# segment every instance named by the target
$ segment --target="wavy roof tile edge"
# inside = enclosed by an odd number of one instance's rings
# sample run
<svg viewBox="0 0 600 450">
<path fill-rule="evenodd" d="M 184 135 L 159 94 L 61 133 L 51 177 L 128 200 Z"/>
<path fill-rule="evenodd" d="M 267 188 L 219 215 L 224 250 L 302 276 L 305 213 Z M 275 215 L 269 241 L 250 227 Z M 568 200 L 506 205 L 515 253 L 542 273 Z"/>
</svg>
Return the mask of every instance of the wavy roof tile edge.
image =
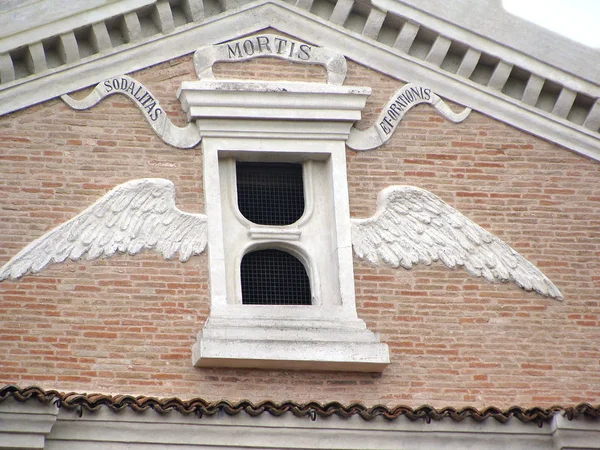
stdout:
<svg viewBox="0 0 600 450">
<path fill-rule="evenodd" d="M 451 407 L 437 408 L 427 405 L 423 405 L 416 408 L 404 405 L 392 407 L 377 405 L 370 407 L 360 403 L 345 405 L 338 402 L 329 402 L 324 404 L 314 401 L 303 403 L 291 401 L 276 402 L 269 400 L 256 403 L 246 400 L 232 402 L 224 400 L 212 402 L 199 398 L 184 400 L 174 397 L 161 398 L 145 396 L 92 394 L 46 390 L 36 386 L 21 388 L 15 385 L 6 385 L 0 389 L 0 403 L 10 397 L 20 402 L 35 400 L 43 404 L 54 403 L 57 407 L 69 410 L 77 410 L 80 415 L 85 411 L 94 412 L 105 406 L 114 412 L 129 408 L 135 412 L 142 412 L 150 409 L 161 413 L 175 411 L 183 415 L 212 416 L 222 412 L 230 416 L 246 413 L 250 416 L 256 416 L 267 413 L 273 416 L 280 416 L 286 413 L 292 413 L 295 417 L 326 418 L 334 415 L 343 418 L 358 416 L 364 420 L 369 421 L 380 417 L 390 421 L 403 416 L 412 421 L 423 420 L 427 423 L 448 418 L 457 423 L 469 418 L 477 422 L 493 419 L 501 423 L 507 423 L 512 417 L 524 423 L 535 423 L 540 427 L 551 421 L 555 415 L 561 414 L 570 421 L 581 417 L 600 420 L 600 404 L 594 407 L 589 403 L 583 403 L 573 406 L 552 406 L 548 408 L 536 407 L 525 408 L 518 406 L 502 409 L 491 406 L 481 409 L 470 407 L 457 408 Z"/>
</svg>

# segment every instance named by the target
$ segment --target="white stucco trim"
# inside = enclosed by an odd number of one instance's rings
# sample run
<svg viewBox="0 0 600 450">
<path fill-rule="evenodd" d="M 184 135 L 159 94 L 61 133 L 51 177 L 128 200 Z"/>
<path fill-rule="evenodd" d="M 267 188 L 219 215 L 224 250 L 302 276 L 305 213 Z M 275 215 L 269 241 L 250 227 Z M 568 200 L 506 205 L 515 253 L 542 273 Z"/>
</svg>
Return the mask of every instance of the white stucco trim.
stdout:
<svg viewBox="0 0 600 450">
<path fill-rule="evenodd" d="M 42 1 L 28 2 L 14 9 L 0 12 L 0 23 L 4 24 L 0 32 L 0 53 L 8 51 L 30 43 L 40 41 L 49 37 L 65 33 L 83 26 L 100 22 L 108 18 L 131 11 L 156 3 L 157 0 L 71 0 L 67 2 L 46 2 Z"/>
<path fill-rule="evenodd" d="M 212 416 L 183 415 L 174 411 L 160 414 L 152 410 L 137 412 L 127 408 L 116 413 L 104 406 L 95 411 L 58 409 L 53 404 L 46 406 L 34 400 L 23 403 L 8 399 L 0 403 L 0 434 L 0 448 L 18 448 L 60 450 L 100 450 L 175 449 L 179 450 L 260 448 L 269 449 L 335 449 L 396 450 L 400 448 L 421 449 L 443 448 L 450 449 L 531 450 L 564 450 L 578 448 L 596 449 L 600 440 L 600 422 L 582 417 L 570 421 L 559 414 L 541 427 L 534 423 L 524 423 L 514 418 L 503 424 L 490 418 L 481 423 L 468 418 L 458 422 L 448 418 L 428 423 L 421 420 L 411 421 L 403 416 L 391 421 L 380 417 L 367 421 L 356 415 L 345 419 L 337 416 L 325 417 L 296 417 L 290 412 L 277 417 L 266 413 L 253 417 L 243 413 L 233 416 L 222 413 Z M 33 416 L 51 418 L 38 427 L 39 440 L 26 440 L 32 436 L 32 431 L 24 431 Z"/>
<path fill-rule="evenodd" d="M 402 13 L 406 12 L 413 17 L 419 17 L 423 25 L 437 30 L 446 29 L 449 37 L 459 37 L 459 33 L 463 33 L 463 38 L 472 39 L 473 35 L 479 36 L 479 43 L 498 42 L 498 48 L 503 47 L 508 52 L 514 50 L 529 57 L 528 65 L 535 62 L 546 67 L 550 65 L 562 72 L 566 72 L 597 85 L 600 81 L 600 72 L 596 69 L 600 63 L 600 54 L 598 50 L 577 43 L 552 31 L 513 15 L 503 8 L 501 0 L 486 0 L 451 2 L 441 2 L 437 0 L 372 0 L 372 4 L 387 11 Z"/>
<path fill-rule="evenodd" d="M 0 401 L 0 449 L 45 449 L 45 438 L 49 434 L 57 419 L 58 413 L 58 409 L 54 404 L 44 405 L 37 402 L 29 402 L 23 403 L 10 398 Z"/>
<path fill-rule="evenodd" d="M 548 112 L 534 106 L 544 79 L 548 78 L 566 90 L 584 92 L 594 99 L 600 97 L 600 86 L 548 65 L 522 53 L 406 5 L 397 4 L 393 10 L 418 24 L 420 20 L 435 28 L 437 32 L 453 36 L 470 49 L 456 74 L 440 69 L 440 53 L 445 48 L 441 34 L 440 45 L 434 46 L 426 59 L 420 59 L 408 54 L 402 46 L 402 35 L 409 48 L 419 29 L 416 24 L 412 38 L 406 37 L 403 28 L 394 47 L 371 39 L 376 34 L 372 30 L 366 35 L 353 31 L 278 0 L 252 2 L 203 19 L 200 23 L 191 23 L 145 38 L 138 37 L 131 42 L 46 71 L 42 60 L 38 64 L 40 73 L 0 85 L 0 115 L 97 83 L 103 79 L 144 68 L 195 51 L 200 42 L 204 44 L 216 44 L 268 28 L 272 28 L 306 41 L 310 44 L 330 48 L 362 64 L 401 80 L 427 84 L 441 96 L 549 140 L 590 158 L 600 159 L 600 135 L 597 131 L 600 121 L 600 103 L 593 104 L 582 126 L 565 118 L 563 108 L 554 108 Z M 521 67 L 532 73 L 522 99 L 518 100 L 503 93 L 501 89 L 512 65 Z M 501 60 L 488 85 L 473 82 L 469 77 L 483 50 Z M 0 58 L 0 73 L 11 74 L 8 60 Z M 470 54 L 477 55 L 471 62 L 473 67 L 467 68 Z M 32 44 L 28 50 L 33 56 L 38 47 Z M 539 78 L 542 84 L 534 85 Z"/>
</svg>

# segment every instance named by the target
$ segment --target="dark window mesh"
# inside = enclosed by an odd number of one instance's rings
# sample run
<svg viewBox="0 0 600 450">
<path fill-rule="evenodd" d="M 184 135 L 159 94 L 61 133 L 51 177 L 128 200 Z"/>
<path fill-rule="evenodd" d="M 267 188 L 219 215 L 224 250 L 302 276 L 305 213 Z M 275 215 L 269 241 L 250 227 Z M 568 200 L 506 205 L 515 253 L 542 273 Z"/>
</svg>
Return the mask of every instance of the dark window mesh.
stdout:
<svg viewBox="0 0 600 450">
<path fill-rule="evenodd" d="M 243 216 L 252 222 L 258 224 L 279 226 L 292 224 L 302 216 L 305 207 L 302 171 L 302 165 L 291 163 L 271 163 L 237 162 L 236 166 L 237 180 L 238 207 Z"/>
<path fill-rule="evenodd" d="M 309 279 L 303 264 L 292 255 L 282 251 L 270 249 L 248 253 L 242 258 L 241 268 L 242 304 L 283 305 L 311 305 L 311 295 Z"/>
</svg>

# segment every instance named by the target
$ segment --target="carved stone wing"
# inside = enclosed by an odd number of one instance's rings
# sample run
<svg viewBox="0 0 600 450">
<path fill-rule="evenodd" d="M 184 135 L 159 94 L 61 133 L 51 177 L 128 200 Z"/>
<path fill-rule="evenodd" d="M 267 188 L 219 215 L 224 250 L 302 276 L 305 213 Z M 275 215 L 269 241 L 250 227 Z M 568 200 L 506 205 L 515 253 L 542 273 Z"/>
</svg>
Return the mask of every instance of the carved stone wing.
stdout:
<svg viewBox="0 0 600 450">
<path fill-rule="evenodd" d="M 439 260 L 449 268 L 461 266 L 473 275 L 483 277 L 489 281 L 514 282 L 523 289 L 562 300 L 562 295 L 553 283 L 537 268 L 500 239 L 486 231 L 430 192 L 412 186 L 394 186 L 383 190 L 378 197 L 377 210 L 373 217 L 366 219 L 352 219 L 352 242 L 356 255 L 375 264 L 383 262 L 394 267 L 401 266 L 408 269 L 419 263 L 427 265 Z"/>
<path fill-rule="evenodd" d="M 39 272 L 48 264 L 62 262 L 68 258 L 75 261 L 83 257 L 90 260 L 103 256 L 109 257 L 118 252 L 126 252 L 133 255 L 147 249 L 153 249 L 159 252 L 166 258 L 170 258 L 179 252 L 179 258 L 182 262 L 204 250 L 207 242 L 206 223 L 206 216 L 201 214 L 191 214 L 183 212 L 175 206 L 175 186 L 167 179 L 138 179 L 119 185 L 77 216 L 50 231 L 27 246 L 0 269 L 0 281 L 9 278 L 15 279 L 27 274 Z"/>
</svg>

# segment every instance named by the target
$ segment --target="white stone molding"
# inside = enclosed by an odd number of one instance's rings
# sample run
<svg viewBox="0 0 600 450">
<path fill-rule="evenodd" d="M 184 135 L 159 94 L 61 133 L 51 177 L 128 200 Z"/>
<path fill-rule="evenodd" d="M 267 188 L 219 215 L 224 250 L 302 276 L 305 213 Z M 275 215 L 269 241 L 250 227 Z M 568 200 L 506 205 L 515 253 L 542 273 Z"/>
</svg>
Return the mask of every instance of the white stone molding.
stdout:
<svg viewBox="0 0 600 450">
<path fill-rule="evenodd" d="M 74 99 L 68 95 L 62 95 L 61 99 L 72 108 L 78 110 L 83 110 L 91 108 L 108 96 L 116 94 L 124 95 L 132 99 L 156 134 L 166 143 L 175 147 L 186 149 L 195 147 L 202 139 L 194 123 L 182 128 L 175 126 L 169 119 L 166 113 L 161 107 L 159 102 L 143 84 L 126 75 L 121 75 L 104 80 L 98 84 L 90 94 L 83 99 L 79 100 Z"/>
<path fill-rule="evenodd" d="M 131 12 L 123 15 L 123 21 L 122 32 L 127 43 L 134 43 L 143 39 L 139 18 L 135 12 Z"/>
<path fill-rule="evenodd" d="M 408 53 L 416 37 L 420 27 L 416 24 L 409 21 L 406 21 L 402 27 L 392 47 L 404 53 Z"/>
<path fill-rule="evenodd" d="M 46 437 L 51 431 L 57 419 L 59 410 L 54 404 L 44 405 L 36 401 L 20 402 L 11 398 L 7 398 L 0 402 L 0 449 L 7 449 L 14 450 L 18 449 L 31 450 L 42 449 L 46 448 Z"/>
<path fill-rule="evenodd" d="M 233 416 L 222 414 L 211 416 L 183 415 L 175 411 L 159 413 L 150 409 L 138 413 L 128 408 L 117 413 L 104 406 L 93 412 L 61 409 L 53 405 L 43 405 L 33 400 L 20 404 L 8 398 L 0 404 L 0 448 L 18 449 L 75 450 L 103 449 L 120 450 L 140 450 L 158 446 L 162 449 L 183 449 L 190 450 L 212 448 L 334 449 L 396 450 L 402 448 L 421 450 L 436 448 L 455 449 L 477 448 L 495 450 L 552 450 L 597 449 L 600 441 L 600 421 L 578 417 L 571 421 L 558 414 L 548 423 L 540 427 L 535 423 L 524 423 L 514 418 L 505 423 L 500 423 L 490 418 L 481 423 L 467 418 L 459 422 L 446 418 L 439 421 L 410 420 L 403 416 L 391 421 L 380 417 L 367 421 L 357 416 L 348 418 L 315 416 L 314 420 L 294 416 L 291 412 L 276 417 L 266 413 L 253 417 L 243 413 Z"/>
<path fill-rule="evenodd" d="M 202 253 L 206 246 L 206 217 L 201 214 L 190 214 L 180 211 L 175 204 L 175 187 L 171 181 L 163 179 L 140 179 L 121 184 L 109 192 L 88 208 L 70 220 L 48 232 L 27 246 L 0 269 L 0 281 L 7 279 L 16 279 L 30 273 L 37 273 L 49 264 L 64 262 L 67 258 L 76 261 L 84 257 L 90 261 L 103 256 L 108 258 L 118 252 L 134 255 L 144 250 L 155 250 L 168 259 L 179 253 L 180 261 L 185 262 L 190 256 Z"/>
<path fill-rule="evenodd" d="M 454 113 L 442 99 L 428 88 L 423 87 L 413 83 L 409 83 L 401 88 L 393 95 L 385 106 L 372 127 L 365 130 L 360 130 L 354 127 L 352 129 L 347 143 L 348 147 L 354 150 L 369 150 L 377 148 L 384 144 L 390 139 L 396 128 L 406 113 L 414 106 L 425 103 L 432 105 L 443 117 L 455 123 L 459 123 L 465 120 L 471 112 L 471 108 L 466 108 L 459 113 Z"/>
<path fill-rule="evenodd" d="M 591 110 L 584 124 L 585 127 L 591 129 L 600 129 L 600 99 L 594 105 Z"/>
<path fill-rule="evenodd" d="M 205 8 L 203 21 L 179 26 L 166 35 L 161 32 L 144 38 L 136 12 L 123 12 L 111 19 L 113 24 L 121 21 L 125 42 L 97 54 L 47 70 L 30 74 L 16 73 L 17 46 L 0 47 L 0 77 L 0 115 L 100 82 L 105 79 L 147 67 L 195 51 L 199 41 L 208 45 L 236 39 L 271 27 L 313 45 L 327 47 L 373 69 L 403 80 L 421 80 L 440 96 L 537 135 L 591 158 L 600 159 L 600 136 L 598 132 L 598 109 L 594 104 L 600 96 L 600 86 L 591 74 L 595 73 L 595 65 L 590 58 L 578 58 L 578 65 L 588 75 L 580 76 L 554 65 L 503 44 L 501 40 L 490 39 L 443 19 L 445 14 L 459 21 L 456 11 L 469 7 L 467 1 L 458 8 L 448 5 L 435 9 L 431 0 L 426 3 L 427 11 L 408 4 L 385 0 L 375 2 L 379 10 L 386 12 L 386 26 L 382 28 L 376 40 L 372 39 L 373 27 L 364 25 L 361 31 L 351 31 L 353 11 L 344 25 L 336 25 L 304 9 L 309 4 L 299 3 L 297 7 L 279 0 L 264 0 L 245 4 L 223 12 L 214 8 Z M 484 66 L 495 59 L 502 63 L 501 68 L 512 66 L 528 76 L 528 81 L 516 80 L 511 74 L 503 87 L 488 87 L 488 81 L 475 76 L 479 66 Z M 552 113 L 553 105 L 547 106 L 542 100 L 547 82 L 577 93 L 571 111 L 564 117 Z M 459 61 L 448 65 L 440 52 L 447 46 L 441 44 L 422 54 L 413 54 L 411 47 L 428 44 L 420 41 L 419 32 L 421 28 L 430 35 L 442 36 L 452 41 L 446 56 L 456 57 Z M 57 36 L 79 27 L 64 28 L 66 23 L 85 23 L 82 15 L 75 15 L 55 27 Z M 581 55 L 580 49 L 560 40 L 560 54 Z M 451 55 L 455 45 L 466 48 L 466 54 Z M 35 34 L 19 44 L 34 43 L 41 35 Z M 125 10 L 136 2 L 118 2 Z M 520 20 L 520 27 L 534 26 Z M 524 93 L 519 88 L 519 83 L 525 84 Z M 30 36 L 25 32 L 14 37 Z M 502 78 L 499 70 L 495 82 Z M 11 37 L 3 42 L 13 42 Z"/>
<path fill-rule="evenodd" d="M 26 64 L 29 70 L 33 73 L 43 72 L 48 69 L 47 63 L 43 46 L 42 42 L 35 42 L 37 43 L 30 44 L 27 49 L 26 60 Z"/>
<path fill-rule="evenodd" d="M 197 21 L 203 18 L 205 13 L 204 12 L 204 4 L 203 0 L 182 0 L 181 6 L 186 17 L 191 21 Z"/>
<path fill-rule="evenodd" d="M 92 25 L 91 28 L 90 38 L 90 42 L 96 52 L 102 52 L 111 48 L 112 46 L 111 42 L 106 25 L 103 21 Z"/>
<path fill-rule="evenodd" d="M 66 63 L 71 63 L 77 61 L 79 58 L 79 52 L 77 42 L 75 36 L 73 32 L 68 32 L 61 35 L 59 39 L 59 54 L 62 60 Z"/>
<path fill-rule="evenodd" d="M 42 1 L 28 2 L 14 10 L 3 10 L 0 14 L 0 23 L 4 24 L 0 32 L 0 53 L 20 47 L 36 41 L 40 41 L 72 30 L 103 21 L 114 16 L 138 9 L 153 3 L 157 0 L 124 0 L 107 2 L 106 0 L 72 0 L 68 2 Z"/>
<path fill-rule="evenodd" d="M 374 7 L 371 10 L 363 28 L 362 33 L 364 36 L 373 39 L 377 39 L 386 17 L 386 12 Z"/>
<path fill-rule="evenodd" d="M 558 69 L 595 83 L 600 83 L 600 74 L 597 69 L 600 64 L 600 52 L 596 49 L 580 44 L 566 37 L 526 20 L 517 17 L 506 10 L 502 4 L 502 0 L 466 0 L 459 3 L 434 0 L 372 0 L 373 6 L 386 10 L 391 14 L 403 16 L 409 15 L 426 27 L 437 31 L 455 40 L 478 47 L 483 50 L 486 46 L 480 46 L 480 42 L 487 41 L 503 48 L 506 53 L 518 53 L 530 59 L 527 64 L 536 60 L 554 69 Z M 536 72 L 541 76 L 546 72 Z"/>
<path fill-rule="evenodd" d="M 358 119 L 371 89 L 312 83 L 225 81 L 207 81 L 183 82 L 178 95 L 190 121 L 195 121 L 203 137 L 204 183 L 208 224 L 211 303 L 210 315 L 193 348 L 193 364 L 199 367 L 211 366 L 335 370 L 380 371 L 389 363 L 388 349 L 356 314 L 345 154 L 345 143 L 353 123 Z M 302 162 L 304 175 L 305 211 L 298 221 L 284 228 L 253 224 L 243 217 L 237 208 L 235 161 Z M 242 305 L 239 266 L 244 253 L 261 248 L 281 249 L 295 255 L 303 264 L 311 281 L 312 305 Z"/>
<path fill-rule="evenodd" d="M 552 110 L 552 114 L 565 118 L 569 113 L 575 100 L 576 96 L 576 92 L 573 91 L 566 88 L 561 90 L 561 91 Z"/>
<path fill-rule="evenodd" d="M 295 6 L 297 7 L 308 11 L 311 8 L 314 1 L 315 0 L 296 0 L 295 2 Z"/>
<path fill-rule="evenodd" d="M 330 49 L 312 46 L 304 42 L 273 34 L 262 34 L 251 36 L 217 45 L 206 46 L 199 49 L 194 53 L 194 65 L 198 78 L 202 80 L 210 80 L 214 79 L 212 68 L 216 62 L 239 62 L 261 57 L 272 57 L 286 60 L 297 63 L 323 65 L 327 71 L 327 82 L 336 85 L 342 85 L 346 77 L 347 65 L 344 56 Z"/>
<path fill-rule="evenodd" d="M 342 26 L 346 22 L 354 4 L 354 0 L 338 0 L 335 4 L 333 11 L 328 20 L 335 24 Z"/>
<path fill-rule="evenodd" d="M 0 54 L 0 80 L 4 83 L 11 82 L 15 80 L 15 73 L 12 59 L 8 53 L 3 53 L 5 54 Z"/>
<path fill-rule="evenodd" d="M 410 269 L 417 264 L 429 265 L 437 260 L 450 268 L 462 267 L 475 276 L 482 277 L 491 282 L 513 282 L 523 289 L 560 300 L 564 298 L 557 288 L 540 270 L 500 239 L 486 231 L 430 192 L 422 189 L 410 186 L 393 186 L 383 190 L 379 195 L 375 214 L 369 219 L 351 219 L 353 248 L 358 257 L 366 259 L 375 265 L 384 264 L 398 268 Z"/>
<path fill-rule="evenodd" d="M 173 31 L 175 27 L 171 8 L 168 2 L 164 1 L 155 4 L 152 16 L 154 23 L 156 23 L 163 34 L 167 34 Z"/>
<path fill-rule="evenodd" d="M 444 36 L 439 35 L 436 39 L 431 48 L 425 60 L 430 63 L 434 65 L 439 66 L 442 64 L 444 59 L 448 53 L 452 42 Z"/>
<path fill-rule="evenodd" d="M 465 78 L 470 78 L 473 72 L 481 57 L 481 51 L 476 50 L 470 47 L 465 54 L 456 72 L 458 76 Z"/>
<path fill-rule="evenodd" d="M 497 65 L 493 71 L 487 86 L 491 88 L 491 89 L 500 90 L 505 86 L 514 66 L 503 61 L 499 61 Z"/>
<path fill-rule="evenodd" d="M 553 436 L 553 440 L 555 443 L 555 449 L 560 450 L 591 449 L 596 449 L 600 448 L 600 432 L 599 421 L 583 417 L 576 420 L 569 420 L 565 417 L 561 415 L 556 415 L 551 425 Z"/>
<path fill-rule="evenodd" d="M 544 79 L 536 75 L 532 75 L 527 82 L 522 99 L 522 101 L 528 105 L 534 106 L 539 97 L 544 84 Z"/>
<path fill-rule="evenodd" d="M 371 89 L 366 87 L 339 86 L 316 83 L 292 82 L 259 82 L 239 80 L 208 80 L 204 81 L 184 81 L 177 93 L 189 121 L 203 118 L 198 124 L 202 137 L 222 135 L 229 119 L 249 119 L 241 122 L 229 132 L 236 134 L 240 132 L 250 134 L 255 127 L 257 133 L 266 133 L 270 136 L 302 136 L 306 139 L 311 139 L 310 134 L 306 130 L 307 125 L 316 129 L 312 139 L 333 139 L 344 141 L 348 139 L 350 129 L 347 124 L 359 120 L 367 97 L 371 94 Z M 278 121 L 293 119 L 293 126 L 288 127 Z M 321 126 L 317 123 L 317 118 L 331 123 L 325 123 Z M 264 125 L 256 121 L 270 119 Z M 332 109 L 332 103 L 340 106 Z M 238 132 L 238 126 L 244 126 L 242 130 Z M 341 121 L 340 125 L 334 124 L 337 120 Z M 274 124 L 281 125 L 279 129 Z"/>
</svg>

